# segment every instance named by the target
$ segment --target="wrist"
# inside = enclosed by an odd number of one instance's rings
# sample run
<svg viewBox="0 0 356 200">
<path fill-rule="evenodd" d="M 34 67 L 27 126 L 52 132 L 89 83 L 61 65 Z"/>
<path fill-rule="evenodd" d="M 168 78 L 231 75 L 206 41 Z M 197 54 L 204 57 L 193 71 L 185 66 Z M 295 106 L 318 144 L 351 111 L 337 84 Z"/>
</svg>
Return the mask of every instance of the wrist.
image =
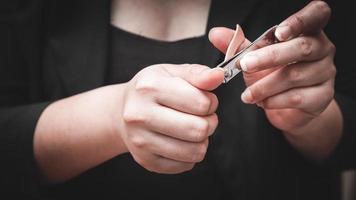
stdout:
<svg viewBox="0 0 356 200">
<path fill-rule="evenodd" d="M 62 182 L 80 174 L 85 171 L 119 155 L 128 152 L 122 140 L 120 132 L 122 124 L 120 124 L 120 107 L 122 104 L 122 86 L 118 85 L 114 85 L 100 88 L 63 99 L 56 102 L 48 106 L 42 114 L 38 122 L 34 136 L 34 149 L 35 157 L 46 180 L 51 183 L 55 183 Z"/>
<path fill-rule="evenodd" d="M 107 132 L 110 133 L 110 136 L 115 143 L 116 148 L 118 152 L 118 155 L 123 154 L 128 152 L 128 150 L 125 143 L 124 144 L 123 136 L 125 131 L 125 124 L 122 115 L 123 108 L 125 99 L 125 95 L 127 87 L 127 83 L 123 83 L 125 84 L 118 84 L 109 86 L 105 86 L 108 90 L 109 97 L 105 97 L 111 99 L 110 104 L 112 105 L 107 105 L 106 109 L 108 109 L 109 116 L 108 120 L 110 124 L 105 128 L 108 128 Z"/>
</svg>

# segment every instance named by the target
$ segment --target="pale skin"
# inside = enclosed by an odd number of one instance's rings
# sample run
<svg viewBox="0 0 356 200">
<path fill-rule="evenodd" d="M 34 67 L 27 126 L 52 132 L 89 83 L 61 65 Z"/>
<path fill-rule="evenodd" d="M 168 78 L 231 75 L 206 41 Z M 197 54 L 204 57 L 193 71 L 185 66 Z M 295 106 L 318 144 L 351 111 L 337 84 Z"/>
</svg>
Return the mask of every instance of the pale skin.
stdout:
<svg viewBox="0 0 356 200">
<path fill-rule="evenodd" d="M 111 21 L 113 25 L 130 32 L 150 38 L 158 40 L 169 41 L 174 41 L 191 37 L 195 37 L 203 35 L 206 33 L 206 26 L 208 19 L 210 4 L 211 4 L 210 0 L 145 0 L 146 1 L 138 0 L 112 0 L 112 14 Z"/>
<path fill-rule="evenodd" d="M 36 128 L 34 142 L 35 156 L 46 181 L 50 183 L 64 182 L 116 156 L 129 152 L 137 163 L 148 170 L 159 173 L 179 173 L 190 170 L 199 162 L 203 160 L 207 150 L 209 137 L 218 125 L 218 119 L 215 113 L 218 106 L 218 99 L 211 91 L 222 83 L 223 71 L 198 65 L 178 65 L 162 64 L 147 67 L 126 83 L 103 87 L 67 98 L 51 104 L 42 114 Z M 312 3 L 306 8 L 281 23 L 292 30 L 287 34 L 282 32 L 282 25 L 277 31 L 284 42 L 252 52 L 258 59 L 245 59 L 244 76 L 247 88 L 242 97 L 243 102 L 257 104 L 265 110 L 269 121 L 284 134 L 290 143 L 304 155 L 314 160 L 321 160 L 327 157 L 334 148 L 341 135 L 342 129 L 342 115 L 333 97 L 335 69 L 333 62 L 334 48 L 332 44 L 322 32 L 323 26 L 327 23 L 329 16 L 329 7 L 323 2 Z M 162 28 L 161 34 L 155 30 L 144 36 L 162 40 L 172 41 L 187 37 L 200 35 L 203 28 L 196 28 L 190 33 L 188 25 L 183 36 L 168 33 L 175 32 L 167 28 L 176 29 L 171 22 L 170 26 L 156 26 Z M 209 32 L 210 41 L 224 53 L 234 31 L 226 28 L 215 28 Z M 144 7 L 154 13 L 159 12 L 159 0 L 149 0 L 152 4 Z M 196 26 L 206 20 L 208 9 L 196 18 Z M 311 52 L 299 47 L 306 43 Z M 174 21 L 184 20 L 184 15 L 179 15 Z M 119 23 L 114 25 L 124 28 L 128 27 Z M 200 0 L 195 6 L 205 5 Z M 175 22 L 176 26 L 180 26 L 181 22 Z M 135 32 L 135 27 L 128 31 Z M 321 8 L 323 12 L 314 11 Z M 287 66 L 291 61 L 296 63 Z M 243 45 L 248 44 L 247 39 Z M 190 18 L 185 20 L 195 21 Z"/>
</svg>

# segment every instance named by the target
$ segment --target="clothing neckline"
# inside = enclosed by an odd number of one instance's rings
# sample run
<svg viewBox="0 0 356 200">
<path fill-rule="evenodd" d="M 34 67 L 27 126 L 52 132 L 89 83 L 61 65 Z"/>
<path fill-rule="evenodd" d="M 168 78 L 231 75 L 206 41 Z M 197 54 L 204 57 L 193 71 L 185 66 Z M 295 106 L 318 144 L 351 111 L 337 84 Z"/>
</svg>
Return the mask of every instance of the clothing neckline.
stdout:
<svg viewBox="0 0 356 200">
<path fill-rule="evenodd" d="M 137 34 L 120 28 L 111 24 L 110 26 L 114 32 L 117 32 L 126 37 L 129 37 L 133 38 L 139 42 L 143 41 L 143 42 L 160 46 L 166 46 L 178 44 L 186 42 L 190 42 L 198 40 L 205 39 L 206 37 L 206 33 L 203 35 L 194 37 L 190 37 L 173 41 L 167 41 L 155 39 L 140 35 Z"/>
<path fill-rule="evenodd" d="M 207 22 L 205 26 L 205 33 L 199 36 L 194 36 L 176 40 L 172 41 L 168 41 L 156 39 L 140 35 L 123 29 L 112 24 L 110 24 L 110 26 L 113 30 L 118 31 L 127 36 L 133 37 L 134 38 L 140 41 L 143 41 L 153 43 L 157 45 L 166 45 L 175 44 L 183 42 L 188 42 L 194 40 L 198 40 L 206 38 L 208 38 L 208 33 L 211 28 L 213 23 L 211 21 L 213 15 L 212 11 L 213 11 L 212 7 L 214 6 L 214 1 L 212 0 L 209 7 L 208 14 L 207 18 L 208 16 Z"/>
</svg>

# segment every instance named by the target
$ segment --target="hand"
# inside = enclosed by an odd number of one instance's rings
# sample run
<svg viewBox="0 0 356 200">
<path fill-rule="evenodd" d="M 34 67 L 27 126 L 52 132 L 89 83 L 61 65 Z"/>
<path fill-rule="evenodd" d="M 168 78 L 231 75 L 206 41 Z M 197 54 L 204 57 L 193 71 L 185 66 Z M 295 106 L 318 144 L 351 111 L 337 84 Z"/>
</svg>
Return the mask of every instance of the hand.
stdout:
<svg viewBox="0 0 356 200">
<path fill-rule="evenodd" d="M 258 50 L 248 53 L 241 61 L 241 68 L 243 69 L 245 82 L 248 87 L 242 95 L 242 101 L 249 104 L 257 104 L 265 110 L 269 120 L 274 126 L 287 133 L 296 133 L 303 128 L 314 119 L 324 112 L 333 100 L 334 90 L 334 81 L 336 70 L 333 62 L 335 51 L 334 46 L 323 32 L 322 29 L 327 23 L 331 12 L 329 7 L 324 1 L 312 1 L 309 5 L 290 17 L 280 24 L 276 31 L 276 35 L 279 40 L 283 42 L 262 48 Z M 233 34 L 231 30 L 219 28 L 211 31 L 210 35 L 210 39 L 215 46 L 224 52 Z M 244 46 L 249 41 L 245 41 Z"/>
<path fill-rule="evenodd" d="M 222 71 L 199 65 L 171 65 L 165 64 L 148 67 L 139 72 L 132 80 L 126 83 L 107 86 L 79 94 L 54 102 L 45 109 L 37 124 L 34 136 L 34 154 L 44 179 L 49 183 L 58 183 L 66 181 L 114 157 L 130 152 L 136 161 L 148 170 L 161 173 L 177 173 L 189 170 L 198 162 L 204 158 L 208 144 L 208 136 L 212 134 L 217 126 L 218 121 L 215 111 L 218 105 L 217 97 L 209 91 L 221 84 L 224 76 Z"/>
<path fill-rule="evenodd" d="M 207 67 L 199 65 L 173 65 L 163 64 L 145 68 L 134 77 L 131 81 L 126 84 L 126 91 L 124 95 L 124 104 L 122 110 L 123 125 L 119 130 L 120 135 L 127 148 L 134 158 L 136 162 L 145 168 L 150 171 L 161 173 L 179 173 L 192 169 L 195 164 L 203 160 L 207 150 L 208 144 L 208 138 L 214 131 L 218 123 L 218 119 L 215 113 L 218 105 L 218 99 L 213 93 L 209 92 L 220 85 L 223 80 L 223 72 L 218 69 L 211 69 Z"/>
</svg>

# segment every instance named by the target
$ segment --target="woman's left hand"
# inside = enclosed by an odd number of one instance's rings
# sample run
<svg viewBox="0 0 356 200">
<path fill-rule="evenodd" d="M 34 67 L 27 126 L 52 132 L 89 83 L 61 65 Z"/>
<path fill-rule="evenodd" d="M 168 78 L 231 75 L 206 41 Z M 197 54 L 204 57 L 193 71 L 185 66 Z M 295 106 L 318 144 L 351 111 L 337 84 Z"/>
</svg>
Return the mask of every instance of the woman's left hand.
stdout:
<svg viewBox="0 0 356 200">
<path fill-rule="evenodd" d="M 331 13 L 329 6 L 324 1 L 312 1 L 309 5 L 287 19 L 279 25 L 276 31 L 277 38 L 282 42 L 256 50 L 247 54 L 241 61 L 241 67 L 244 72 L 244 77 L 247 87 L 241 97 L 244 103 L 253 104 L 257 104 L 264 109 L 270 122 L 279 129 L 285 132 L 293 132 L 303 127 L 323 112 L 333 100 L 334 96 L 334 81 L 336 70 L 333 62 L 335 51 L 335 47 L 322 30 L 327 23 Z M 215 40 L 213 30 L 210 35 L 213 44 L 221 50 L 225 50 L 224 42 Z M 216 31 L 228 35 L 227 30 L 214 30 Z"/>
<path fill-rule="evenodd" d="M 327 24 L 331 13 L 329 6 L 324 1 L 312 1 L 309 5 L 280 24 L 276 31 L 276 37 L 281 41 L 285 41 L 255 51 L 248 54 L 241 60 L 241 65 L 248 88 L 243 93 L 241 97 L 244 103 L 256 103 L 265 109 L 268 119 L 273 125 L 282 130 L 288 132 L 292 132 L 301 128 L 324 111 L 332 101 L 334 97 L 334 80 L 336 73 L 334 62 L 335 47 L 321 29 Z"/>
</svg>

